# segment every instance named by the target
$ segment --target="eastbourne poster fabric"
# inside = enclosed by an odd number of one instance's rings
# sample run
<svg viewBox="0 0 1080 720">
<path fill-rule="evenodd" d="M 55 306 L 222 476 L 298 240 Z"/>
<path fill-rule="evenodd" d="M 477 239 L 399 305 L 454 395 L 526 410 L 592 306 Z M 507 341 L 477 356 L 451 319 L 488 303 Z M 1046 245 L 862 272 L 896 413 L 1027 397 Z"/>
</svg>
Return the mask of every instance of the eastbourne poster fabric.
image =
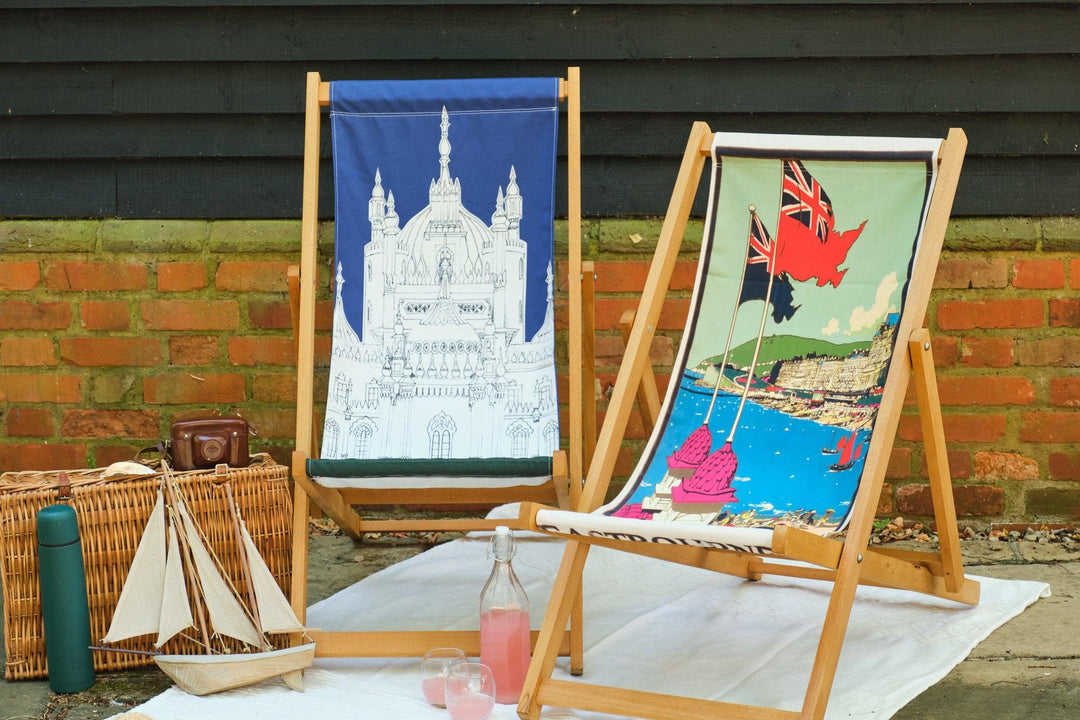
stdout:
<svg viewBox="0 0 1080 720">
<path fill-rule="evenodd" d="M 767 528 L 779 523 L 826 533 L 844 526 L 860 479 L 888 368 L 899 341 L 896 335 L 934 181 L 938 141 L 717 134 L 714 141 L 710 199 L 695 290 L 669 390 L 658 426 L 624 492 L 601 512 L 615 517 Z"/>
<path fill-rule="evenodd" d="M 558 100 L 558 78 L 486 80 L 378 81 L 333 82 L 330 89 L 335 195 L 335 284 L 332 350 L 322 448 L 326 459 L 538 457 L 557 449 L 559 436 L 554 359 L 553 284 L 553 226 Z"/>
</svg>

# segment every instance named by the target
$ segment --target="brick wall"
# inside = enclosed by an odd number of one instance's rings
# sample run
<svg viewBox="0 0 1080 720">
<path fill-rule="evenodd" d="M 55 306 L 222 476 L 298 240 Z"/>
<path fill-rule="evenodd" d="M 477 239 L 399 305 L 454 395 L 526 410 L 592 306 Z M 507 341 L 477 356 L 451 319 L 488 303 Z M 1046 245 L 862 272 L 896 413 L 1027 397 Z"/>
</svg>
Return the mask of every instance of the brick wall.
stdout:
<svg viewBox="0 0 1080 720">
<path fill-rule="evenodd" d="M 254 447 L 286 460 L 295 422 L 295 378 L 285 270 L 298 256 L 299 223 L 291 221 L 0 221 L 0 470 L 84 467 L 125 459 L 166 434 L 173 416 L 204 408 L 243 413 L 260 431 Z M 994 522 L 1076 522 L 1080 511 L 1080 218 L 990 218 L 952 221 L 926 321 L 933 335 L 950 461 L 960 513 L 978 526 Z M 616 324 L 622 311 L 634 306 L 661 223 L 652 219 L 591 220 L 586 226 L 586 256 L 597 261 L 596 344 L 602 410 L 623 350 Z M 918 420 L 911 410 L 902 420 L 880 508 L 881 514 L 926 515 L 930 505 Z M 689 299 L 701 223 L 692 221 L 651 353 L 661 382 L 666 383 Z M 633 417 L 617 473 L 628 473 L 645 438 L 639 418 Z M 321 369 L 316 392 L 324 393 L 329 341 L 324 334 L 316 345 Z M 323 281 L 318 308 L 320 329 L 329 328 L 330 294 Z M 565 367 L 565 283 L 560 312 L 561 367 Z M 332 235 L 329 225 L 321 230 L 325 244 Z"/>
</svg>

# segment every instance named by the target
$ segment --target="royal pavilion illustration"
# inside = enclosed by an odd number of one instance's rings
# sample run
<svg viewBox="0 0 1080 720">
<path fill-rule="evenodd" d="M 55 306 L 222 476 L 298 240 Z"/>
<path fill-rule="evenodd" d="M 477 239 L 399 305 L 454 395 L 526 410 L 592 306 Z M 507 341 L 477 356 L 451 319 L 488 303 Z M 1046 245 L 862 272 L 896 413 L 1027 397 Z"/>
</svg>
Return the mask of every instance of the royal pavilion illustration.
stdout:
<svg viewBox="0 0 1080 720">
<path fill-rule="evenodd" d="M 547 266 L 546 311 L 542 324 L 532 337 L 526 337 L 527 238 L 519 237 L 526 200 L 520 193 L 515 168 L 509 166 L 506 187 L 492 188 L 494 211 L 488 225 L 463 205 L 461 180 L 450 175 L 449 114 L 443 108 L 438 146 L 440 175 L 430 183 L 427 205 L 401 226 L 392 190 L 384 185 L 377 169 L 368 208 L 372 236 L 364 246 L 362 269 L 337 264 L 334 331 L 322 455 L 326 458 L 525 457 L 546 455 L 559 446 L 558 409 L 555 386 L 552 268 Z M 363 283 L 362 330 L 358 335 L 347 318 L 341 287 L 350 282 Z"/>
</svg>

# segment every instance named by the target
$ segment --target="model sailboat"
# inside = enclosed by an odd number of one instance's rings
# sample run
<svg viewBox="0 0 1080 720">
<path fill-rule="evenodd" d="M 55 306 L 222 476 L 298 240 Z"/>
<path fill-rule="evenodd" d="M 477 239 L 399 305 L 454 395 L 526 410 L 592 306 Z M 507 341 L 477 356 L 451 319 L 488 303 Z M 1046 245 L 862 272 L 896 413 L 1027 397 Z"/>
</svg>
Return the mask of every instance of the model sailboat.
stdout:
<svg viewBox="0 0 1080 720">
<path fill-rule="evenodd" d="M 142 536 L 103 643 L 113 643 L 139 635 L 156 635 L 156 649 L 186 629 L 195 627 L 204 651 L 199 654 L 154 654 L 155 663 L 184 690 L 197 696 L 248 685 L 280 675 L 290 688 L 302 690 L 302 670 L 313 663 L 314 642 L 274 651 L 266 638 L 266 633 L 304 633 L 303 627 L 259 553 L 233 503 L 230 490 L 225 485 L 247 591 L 244 598 L 228 580 L 183 501 L 180 491 L 167 471 L 155 505 Z M 250 652 L 228 652 L 221 637 L 226 636 L 241 641 Z M 197 596 L 192 604 L 189 589 Z"/>
</svg>

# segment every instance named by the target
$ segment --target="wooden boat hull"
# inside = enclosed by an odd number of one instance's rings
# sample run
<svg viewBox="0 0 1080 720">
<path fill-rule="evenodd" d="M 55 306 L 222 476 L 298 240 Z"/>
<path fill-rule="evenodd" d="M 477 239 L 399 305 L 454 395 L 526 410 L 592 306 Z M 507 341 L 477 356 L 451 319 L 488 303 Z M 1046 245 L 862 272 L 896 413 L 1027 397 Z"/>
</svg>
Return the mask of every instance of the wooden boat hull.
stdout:
<svg viewBox="0 0 1080 720">
<path fill-rule="evenodd" d="M 194 695 L 205 695 L 250 685 L 279 675 L 291 689 L 303 691 L 302 670 L 313 664 L 315 644 L 310 643 L 294 647 L 266 652 L 211 655 L 156 655 L 154 659 L 157 665 L 184 691 Z"/>
</svg>

